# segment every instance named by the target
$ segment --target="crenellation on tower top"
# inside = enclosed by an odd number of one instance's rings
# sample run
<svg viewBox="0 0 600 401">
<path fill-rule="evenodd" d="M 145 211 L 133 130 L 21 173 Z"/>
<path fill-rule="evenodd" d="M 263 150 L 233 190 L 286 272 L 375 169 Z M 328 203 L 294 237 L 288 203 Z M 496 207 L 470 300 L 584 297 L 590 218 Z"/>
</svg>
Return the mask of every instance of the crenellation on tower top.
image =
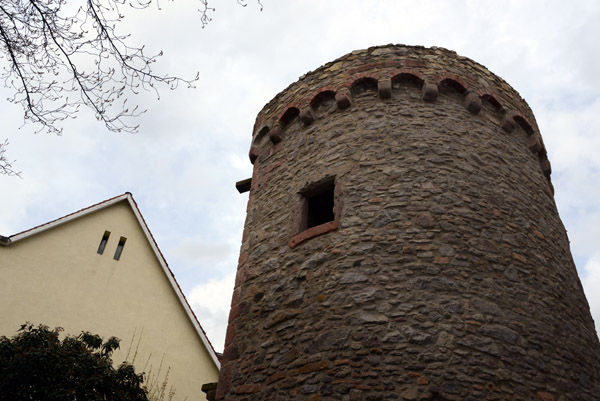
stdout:
<svg viewBox="0 0 600 401">
<path fill-rule="evenodd" d="M 394 100 L 393 91 L 393 82 L 408 79 L 422 88 L 422 100 L 433 103 L 437 100 L 439 88 L 447 87 L 461 94 L 464 107 L 473 115 L 478 114 L 484 102 L 489 102 L 500 114 L 502 128 L 510 135 L 519 124 L 528 135 L 537 138 L 527 140 L 532 143 L 529 147 L 539 154 L 540 168 L 549 178 L 551 171 L 543 142 L 537 130 L 537 124 L 528 105 L 511 86 L 479 64 L 463 57 L 458 58 L 461 63 L 456 63 L 456 53 L 442 48 L 427 48 L 394 45 L 382 47 L 376 47 L 363 51 L 353 52 L 310 73 L 278 95 L 262 109 L 256 120 L 252 146 L 249 153 L 250 162 L 254 164 L 258 158 L 259 150 L 268 146 L 277 145 L 284 138 L 285 128 L 293 118 L 299 117 L 306 127 L 319 118 L 315 113 L 315 107 L 324 93 L 333 93 L 339 110 L 347 110 L 352 104 L 352 93 L 355 86 L 369 84 L 377 89 L 381 98 Z M 267 131 L 272 145 L 263 142 L 260 147 L 255 143 L 263 137 Z M 548 179 L 549 194 L 553 195 L 553 187 Z M 398 53 L 402 54 L 402 58 L 398 59 Z"/>
</svg>

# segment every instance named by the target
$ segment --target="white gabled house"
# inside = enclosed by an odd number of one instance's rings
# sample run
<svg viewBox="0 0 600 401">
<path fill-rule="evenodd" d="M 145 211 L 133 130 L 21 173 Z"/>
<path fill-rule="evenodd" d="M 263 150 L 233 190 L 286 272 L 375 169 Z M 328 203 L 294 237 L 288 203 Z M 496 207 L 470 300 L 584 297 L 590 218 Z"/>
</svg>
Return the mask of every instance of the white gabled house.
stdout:
<svg viewBox="0 0 600 401">
<path fill-rule="evenodd" d="M 9 337 L 26 321 L 64 328 L 65 333 L 77 335 L 83 330 L 99 334 L 104 337 L 115 336 L 121 339 L 121 348 L 112 356 L 116 364 L 126 360 L 134 363 L 137 371 L 146 371 L 147 383 L 153 391 L 165 390 L 164 400 L 169 400 L 169 391 L 175 391 L 173 400 L 205 400 L 205 394 L 200 390 L 203 384 L 217 381 L 220 366 L 219 359 L 184 295 L 145 222 L 131 194 L 125 193 L 45 224 L 8 237 L 0 237 L 0 334 Z"/>
</svg>

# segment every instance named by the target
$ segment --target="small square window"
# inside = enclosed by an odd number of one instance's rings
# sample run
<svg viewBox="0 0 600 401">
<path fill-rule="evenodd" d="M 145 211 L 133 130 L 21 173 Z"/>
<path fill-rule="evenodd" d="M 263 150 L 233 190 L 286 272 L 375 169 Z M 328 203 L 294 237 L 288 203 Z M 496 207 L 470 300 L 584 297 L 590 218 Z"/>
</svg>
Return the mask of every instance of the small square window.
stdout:
<svg viewBox="0 0 600 401">
<path fill-rule="evenodd" d="M 308 186 L 299 192 L 299 205 L 293 217 L 294 221 L 295 232 L 290 241 L 290 246 L 293 247 L 311 238 L 325 233 L 337 229 L 341 208 L 341 190 L 334 177 L 328 177 Z"/>
</svg>

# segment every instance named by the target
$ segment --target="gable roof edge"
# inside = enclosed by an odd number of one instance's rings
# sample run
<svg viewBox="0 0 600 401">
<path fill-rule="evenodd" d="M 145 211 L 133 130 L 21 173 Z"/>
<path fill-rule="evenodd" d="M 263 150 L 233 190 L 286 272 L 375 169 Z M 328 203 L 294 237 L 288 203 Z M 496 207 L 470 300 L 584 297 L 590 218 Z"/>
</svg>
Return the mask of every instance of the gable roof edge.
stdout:
<svg viewBox="0 0 600 401">
<path fill-rule="evenodd" d="M 98 211 L 122 201 L 131 196 L 131 193 L 127 192 L 123 194 L 106 200 L 101 202 L 51 221 L 32 228 L 10 236 L 8 238 L 8 244 L 11 244 L 37 234 L 48 230 L 88 214 Z"/>
<path fill-rule="evenodd" d="M 165 274 L 177 296 L 181 304 L 193 325 L 197 333 L 218 370 L 220 370 L 221 365 L 218 357 L 211 343 L 190 306 L 173 274 L 168 265 L 146 223 L 135 201 L 130 193 L 126 193 L 127 197 L 126 197 L 147 239 Z"/>
</svg>

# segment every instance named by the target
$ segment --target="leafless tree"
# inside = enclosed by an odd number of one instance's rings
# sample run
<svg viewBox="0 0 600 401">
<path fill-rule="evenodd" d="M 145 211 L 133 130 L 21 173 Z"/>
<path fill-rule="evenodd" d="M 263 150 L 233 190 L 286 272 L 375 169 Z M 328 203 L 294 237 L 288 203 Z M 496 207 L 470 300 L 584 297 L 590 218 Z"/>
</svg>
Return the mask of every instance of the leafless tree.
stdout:
<svg viewBox="0 0 600 401">
<path fill-rule="evenodd" d="M 131 47 L 127 41 L 129 34 L 119 34 L 116 29 L 117 24 L 123 17 L 121 9 L 131 7 L 140 9 L 149 7 L 153 0 L 0 0 L 0 55 L 4 60 L 0 73 L 6 87 L 15 94 L 7 100 L 13 103 L 21 104 L 24 109 L 24 121 L 34 123 L 39 126 L 39 130 L 59 134 L 63 131 L 59 122 L 69 118 L 74 118 L 82 105 L 91 109 L 97 118 L 111 131 L 135 132 L 139 127 L 131 122 L 144 111 L 137 106 L 128 104 L 129 95 L 145 90 L 157 91 L 157 85 L 164 85 L 172 89 L 181 85 L 192 86 L 197 78 L 185 79 L 176 76 L 158 75 L 153 72 L 152 65 L 162 53 L 147 55 L 143 47 Z M 215 9 L 210 7 L 207 0 L 198 0 L 199 19 L 203 27 L 210 21 L 210 13 Z M 16 173 L 4 157 L 6 142 L 0 144 L 0 174 Z M 237 0 L 244 7 L 244 1 Z"/>
<path fill-rule="evenodd" d="M 8 159 L 6 155 L 6 149 L 8 145 L 8 140 L 6 140 L 2 143 L 0 143 L 0 175 L 15 176 L 20 176 L 20 172 L 14 170 L 12 164 L 13 162 Z"/>
</svg>

